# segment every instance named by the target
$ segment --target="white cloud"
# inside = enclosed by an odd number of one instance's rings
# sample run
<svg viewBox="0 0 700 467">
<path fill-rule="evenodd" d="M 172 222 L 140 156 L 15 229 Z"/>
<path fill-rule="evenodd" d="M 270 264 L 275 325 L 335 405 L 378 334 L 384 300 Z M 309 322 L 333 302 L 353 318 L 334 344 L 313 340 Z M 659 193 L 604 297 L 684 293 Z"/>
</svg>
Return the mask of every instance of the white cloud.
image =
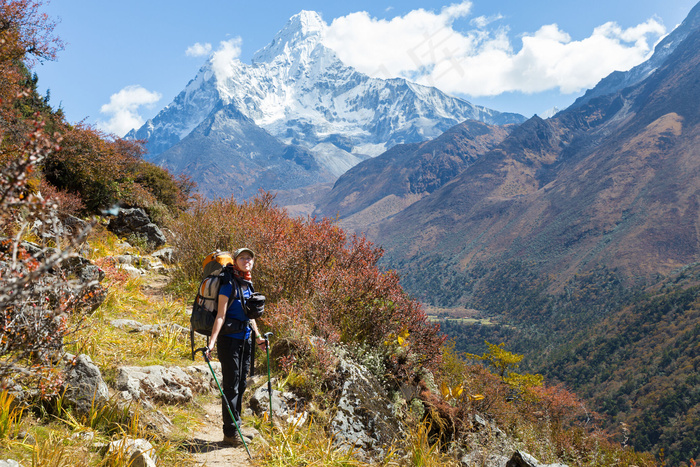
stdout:
<svg viewBox="0 0 700 467">
<path fill-rule="evenodd" d="M 220 44 L 219 49 L 213 53 L 211 58 L 212 68 L 216 76 L 218 82 L 222 82 L 234 74 L 234 63 L 241 54 L 242 39 L 240 37 L 236 37 L 227 41 L 222 41 Z"/>
<path fill-rule="evenodd" d="M 482 16 L 476 17 L 470 20 L 470 24 L 478 28 L 484 28 L 490 24 L 503 18 L 503 16 L 499 14 L 489 16 Z"/>
<path fill-rule="evenodd" d="M 555 24 L 543 25 L 537 32 L 521 35 L 521 48 L 516 51 L 508 36 L 508 28 L 494 26 L 494 21 L 502 19 L 500 15 L 471 18 L 472 30 L 464 31 L 454 28 L 455 20 L 469 16 L 472 4 L 467 1 L 448 6 L 437 12 L 419 9 L 388 20 L 373 18 L 366 12 L 359 12 L 335 19 L 326 30 L 324 41 L 346 63 L 371 76 L 384 78 L 404 77 L 426 85 L 433 85 L 449 93 L 475 96 L 491 96 L 511 91 L 530 93 L 556 89 L 565 94 L 576 92 L 592 87 L 602 78 L 615 70 L 626 70 L 640 63 L 650 55 L 653 44 L 665 34 L 665 29 L 655 18 L 625 30 L 611 21 L 594 29 L 589 37 L 575 41 Z"/>
<path fill-rule="evenodd" d="M 209 43 L 202 44 L 198 42 L 193 45 L 187 48 L 185 52 L 186 55 L 192 57 L 199 57 L 208 55 L 212 49 L 212 45 Z"/>
<path fill-rule="evenodd" d="M 162 97 L 160 93 L 149 91 L 141 86 L 137 85 L 132 85 L 124 88 L 110 97 L 110 103 L 102 105 L 100 112 L 112 117 L 106 122 L 98 121 L 97 126 L 102 129 L 120 136 L 124 135 L 133 128 L 138 128 L 143 125 L 144 120 L 138 113 L 139 107 L 144 106 L 151 106 L 158 102 Z"/>
<path fill-rule="evenodd" d="M 396 17 L 390 20 L 372 19 L 367 12 L 352 13 L 344 17 L 336 18 L 326 30 L 324 43 L 337 52 L 342 61 L 368 74 L 386 78 L 400 76 L 411 76 L 417 72 L 424 73 L 423 66 L 432 66 L 443 58 L 443 49 L 467 49 L 471 47 L 471 38 L 462 35 L 453 30 L 451 26 L 455 19 L 467 15 L 471 6 L 469 2 L 445 7 L 439 14 L 421 9 L 411 11 L 404 16 Z"/>
</svg>

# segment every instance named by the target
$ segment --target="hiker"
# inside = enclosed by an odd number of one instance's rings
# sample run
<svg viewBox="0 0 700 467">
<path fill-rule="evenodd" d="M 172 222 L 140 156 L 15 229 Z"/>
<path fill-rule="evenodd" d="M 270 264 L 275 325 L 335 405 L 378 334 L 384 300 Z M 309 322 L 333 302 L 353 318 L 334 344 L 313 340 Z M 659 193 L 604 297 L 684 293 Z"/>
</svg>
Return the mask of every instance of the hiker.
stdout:
<svg viewBox="0 0 700 467">
<path fill-rule="evenodd" d="M 257 344 L 265 345 L 265 340 L 260 334 L 255 320 L 247 318 L 237 291 L 240 290 L 244 298 L 250 297 L 253 291 L 251 274 L 256 254 L 248 248 L 240 248 L 233 253 L 233 268 L 226 268 L 232 273 L 230 279 L 223 282 L 219 291 L 216 319 L 213 326 L 207 352 L 208 358 L 216 345 L 222 372 L 222 389 L 243 436 L 251 440 L 256 431 L 244 429 L 240 417 L 247 376 L 251 365 L 252 343 L 250 338 L 253 331 L 257 337 Z M 225 401 L 222 400 L 222 411 L 224 444 L 239 445 L 240 441 L 236 427 L 228 411 Z M 224 321 L 237 320 L 241 322 L 240 330 L 229 334 L 220 334 Z M 231 300 L 227 310 L 230 297 L 235 299 Z"/>
</svg>

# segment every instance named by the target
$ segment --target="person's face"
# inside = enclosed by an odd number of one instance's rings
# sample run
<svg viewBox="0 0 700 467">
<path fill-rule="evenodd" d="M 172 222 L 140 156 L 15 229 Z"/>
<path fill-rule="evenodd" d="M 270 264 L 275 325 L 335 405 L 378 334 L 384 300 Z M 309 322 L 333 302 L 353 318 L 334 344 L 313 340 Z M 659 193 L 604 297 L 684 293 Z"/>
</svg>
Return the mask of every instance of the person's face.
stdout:
<svg viewBox="0 0 700 467">
<path fill-rule="evenodd" d="M 251 271 L 253 267 L 254 263 L 254 259 L 252 255 L 247 252 L 242 252 L 236 259 L 236 263 L 239 269 L 243 271 Z"/>
</svg>

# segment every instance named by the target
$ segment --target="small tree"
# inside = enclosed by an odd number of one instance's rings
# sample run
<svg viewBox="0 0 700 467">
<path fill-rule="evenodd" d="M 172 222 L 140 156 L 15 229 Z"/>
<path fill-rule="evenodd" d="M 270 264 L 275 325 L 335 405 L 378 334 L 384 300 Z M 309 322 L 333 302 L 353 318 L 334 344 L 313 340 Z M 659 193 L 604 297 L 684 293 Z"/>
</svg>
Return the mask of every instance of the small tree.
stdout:
<svg viewBox="0 0 700 467">
<path fill-rule="evenodd" d="M 522 360 L 524 356 L 512 353 L 505 350 L 505 343 L 495 345 L 485 341 L 489 351 L 480 356 L 473 354 L 466 354 L 466 357 L 471 359 L 484 361 L 494 368 L 499 376 L 504 380 L 505 380 L 509 371 L 517 368 Z"/>
</svg>

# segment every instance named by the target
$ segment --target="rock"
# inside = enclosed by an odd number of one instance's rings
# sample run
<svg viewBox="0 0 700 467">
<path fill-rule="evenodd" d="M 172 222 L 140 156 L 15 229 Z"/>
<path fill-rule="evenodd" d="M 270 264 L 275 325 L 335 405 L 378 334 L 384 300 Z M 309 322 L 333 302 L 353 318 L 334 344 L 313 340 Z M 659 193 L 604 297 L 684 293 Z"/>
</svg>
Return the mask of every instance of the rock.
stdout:
<svg viewBox="0 0 700 467">
<path fill-rule="evenodd" d="M 215 384 L 207 366 L 177 367 L 151 366 L 147 367 L 119 367 L 115 388 L 121 392 L 122 397 L 127 400 L 138 400 L 150 407 L 150 402 L 161 402 L 169 404 L 176 404 L 192 400 L 193 394 L 210 392 L 216 388 Z M 212 367 L 219 372 L 216 378 L 220 378 L 220 364 L 212 361 Z"/>
<path fill-rule="evenodd" d="M 166 243 L 166 239 L 159 227 L 152 222 L 144 210 L 140 208 L 126 209 L 120 208 L 116 217 L 112 218 L 109 222 L 107 228 L 117 235 L 126 237 L 133 236 L 145 241 L 153 247 L 158 248 Z"/>
<path fill-rule="evenodd" d="M 78 235 L 84 231 L 90 229 L 90 224 L 76 217 L 68 215 L 62 219 L 56 218 L 54 224 L 51 220 L 47 223 L 37 219 L 32 223 L 31 231 L 44 240 L 67 239 Z"/>
<path fill-rule="evenodd" d="M 96 282 L 101 282 L 105 277 L 104 271 L 89 260 L 81 256 L 75 256 L 69 258 L 62 262 L 61 266 L 71 273 L 77 276 L 83 283 Z M 50 254 L 54 254 L 56 250 L 50 249 L 51 250 Z"/>
<path fill-rule="evenodd" d="M 460 462 L 465 467 L 479 466 L 482 467 L 504 467 L 508 461 L 508 457 L 495 454 L 483 454 L 477 451 L 472 451 L 461 458 Z"/>
<path fill-rule="evenodd" d="M 118 268 L 125 272 L 131 277 L 136 278 L 145 275 L 145 271 L 142 270 L 133 266 L 127 264 L 123 264 Z"/>
<path fill-rule="evenodd" d="M 158 250 L 150 254 L 161 261 L 165 264 L 173 264 L 175 260 L 175 255 L 173 247 L 167 247 Z"/>
<path fill-rule="evenodd" d="M 290 392 L 281 392 L 276 390 L 272 390 L 272 414 L 273 418 L 281 419 L 290 424 L 296 424 L 300 426 L 304 424 L 308 417 L 308 413 L 306 410 L 306 401 Z M 254 393 L 251 397 L 249 406 L 254 413 L 260 416 L 270 410 L 270 399 L 267 384 L 263 384 Z"/>
<path fill-rule="evenodd" d="M 123 464 L 132 467 L 156 467 L 156 463 L 154 459 L 155 455 L 155 450 L 151 443 L 144 439 L 138 439 L 134 440 L 130 438 L 123 439 L 111 442 L 108 446 L 106 456 L 108 457 L 112 456 L 117 457 L 124 461 L 129 460 Z"/>
<path fill-rule="evenodd" d="M 93 405 L 93 399 L 96 404 L 104 403 L 109 400 L 109 391 L 107 386 L 101 375 L 99 368 L 92 362 L 89 356 L 81 354 L 74 358 L 66 372 L 65 392 L 64 399 L 81 413 L 88 413 Z"/>
<path fill-rule="evenodd" d="M 80 304 L 80 308 L 84 311 L 87 310 L 90 314 L 101 305 L 105 298 L 108 290 L 99 283 L 104 280 L 105 274 L 103 270 L 86 258 L 80 255 L 76 255 L 63 260 L 60 265 L 60 269 L 69 276 L 76 277 L 82 285 L 83 299 Z M 37 245 L 29 242 L 21 242 L 21 246 L 40 262 L 57 254 L 59 252 L 54 248 L 47 248 L 43 249 Z M 58 272 L 55 268 L 49 271 L 55 277 Z M 53 298 L 57 301 L 59 297 L 55 296 Z"/>
<path fill-rule="evenodd" d="M 568 467 L 564 464 L 541 464 L 537 459 L 525 452 L 520 451 L 516 451 L 512 456 L 506 463 L 506 467 Z"/>
<path fill-rule="evenodd" d="M 95 432 L 93 431 L 81 431 L 79 432 L 73 433 L 70 438 L 72 439 L 92 441 L 93 440 L 95 436 Z"/>
<path fill-rule="evenodd" d="M 105 277 L 105 273 L 102 269 L 97 266 L 93 264 L 89 264 L 84 266 L 79 273 L 79 279 L 84 283 L 97 282 L 101 282 Z"/>
<path fill-rule="evenodd" d="M 151 410 L 147 411 L 142 411 L 138 413 L 139 423 L 147 427 L 150 432 L 166 435 L 171 433 L 174 426 L 173 422 L 168 417 L 158 410 Z"/>
<path fill-rule="evenodd" d="M 119 264 L 126 265 L 130 265 L 142 269 L 149 270 L 151 267 L 151 262 L 148 258 L 135 255 L 119 255 L 114 258 Z"/>
<path fill-rule="evenodd" d="M 163 324 L 145 325 L 134 320 L 124 319 L 115 319 L 110 322 L 111 325 L 118 328 L 128 330 L 128 332 L 145 332 L 150 333 L 157 337 L 170 332 L 176 332 L 184 336 L 189 336 L 189 329 L 173 323 L 167 324 Z"/>
<path fill-rule="evenodd" d="M 68 228 L 73 235 L 75 235 L 90 228 L 90 224 L 87 222 L 81 219 L 71 215 L 67 215 L 63 220 L 64 226 Z"/>
<path fill-rule="evenodd" d="M 17 461 L 9 459 L 5 460 L 0 460 L 0 467 L 22 467 L 22 465 L 17 462 Z"/>
<path fill-rule="evenodd" d="M 385 449 L 392 444 L 396 437 L 401 435 L 401 426 L 394 415 L 392 406 L 386 392 L 369 370 L 362 366 L 341 358 L 337 372 L 342 375 L 343 383 L 341 396 L 337 403 L 337 411 L 331 423 L 333 438 L 336 444 L 353 450 L 357 455 L 367 457 L 376 456 L 380 458 L 385 455 Z"/>
</svg>

